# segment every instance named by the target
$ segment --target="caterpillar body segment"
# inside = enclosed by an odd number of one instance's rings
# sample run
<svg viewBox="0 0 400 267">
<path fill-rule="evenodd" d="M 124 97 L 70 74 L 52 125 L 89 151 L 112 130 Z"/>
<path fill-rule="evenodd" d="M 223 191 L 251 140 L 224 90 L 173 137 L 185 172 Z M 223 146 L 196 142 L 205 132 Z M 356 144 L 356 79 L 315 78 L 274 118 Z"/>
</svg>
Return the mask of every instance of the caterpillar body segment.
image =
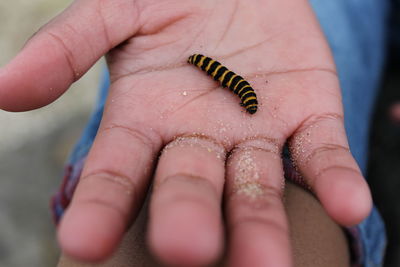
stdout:
<svg viewBox="0 0 400 267">
<path fill-rule="evenodd" d="M 226 87 L 239 96 L 241 100 L 241 104 L 250 114 L 254 114 L 257 111 L 258 105 L 257 97 L 254 90 L 249 83 L 240 76 L 231 71 L 217 61 L 216 61 L 209 57 L 199 54 L 194 54 L 188 58 L 188 63 L 192 64 L 198 67 L 209 75 L 215 79 L 213 80 L 219 81 L 222 87 Z"/>
</svg>

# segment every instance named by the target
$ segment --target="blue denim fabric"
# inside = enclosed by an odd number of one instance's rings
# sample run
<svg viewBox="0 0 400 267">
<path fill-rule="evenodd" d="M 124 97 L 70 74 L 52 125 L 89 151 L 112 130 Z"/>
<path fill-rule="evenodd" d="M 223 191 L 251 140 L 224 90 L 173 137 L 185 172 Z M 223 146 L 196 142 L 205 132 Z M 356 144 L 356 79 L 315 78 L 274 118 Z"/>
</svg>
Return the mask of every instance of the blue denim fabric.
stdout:
<svg viewBox="0 0 400 267">
<path fill-rule="evenodd" d="M 91 115 L 90 119 L 83 132 L 80 139 L 74 148 L 69 158 L 69 164 L 73 165 L 77 163 L 81 160 L 86 157 L 93 143 L 95 137 L 97 133 L 103 113 L 103 111 L 110 84 L 109 74 L 106 68 L 103 71 L 102 79 L 100 85 L 98 98 L 96 106 L 94 110 Z"/>
<path fill-rule="evenodd" d="M 386 40 L 388 28 L 387 18 L 388 1 L 384 0 L 336 0 L 332 1 L 310 0 L 333 52 L 341 84 L 345 116 L 345 124 L 352 153 L 365 174 L 367 160 L 369 124 L 372 109 L 384 61 Z"/>
<path fill-rule="evenodd" d="M 368 134 L 372 109 L 378 87 L 384 61 L 388 27 L 387 20 L 389 1 L 381 0 L 338 0 L 332 1 L 310 0 L 312 5 L 333 52 L 341 86 L 345 116 L 345 125 L 351 151 L 364 174 L 366 170 L 368 147 Z M 382 266 L 386 242 L 385 231 L 382 219 L 374 207 L 369 217 L 357 226 L 362 244 L 363 261 L 361 265 L 367 267 Z"/>
<path fill-rule="evenodd" d="M 350 145 L 351 151 L 364 174 L 366 170 L 369 126 L 372 108 L 378 86 L 385 54 L 386 28 L 387 30 L 386 20 L 389 1 L 385 0 L 331 0 L 327 1 L 317 0 L 310 0 L 333 52 L 341 84 L 345 114 L 345 125 Z M 384 226 L 379 214 L 374 207 L 369 217 L 355 227 L 361 246 L 361 258 L 360 266 L 369 267 L 382 266 L 386 243 Z M 99 101 L 81 138 L 70 157 L 70 164 L 78 163 L 86 156 L 93 142 L 101 119 L 110 81 L 107 72 L 105 71 L 100 90 Z"/>
<path fill-rule="evenodd" d="M 364 174 L 366 170 L 369 131 L 371 114 L 384 62 L 388 27 L 387 20 L 389 1 L 383 0 L 338 0 L 332 1 L 310 0 L 315 12 L 333 52 L 342 90 L 343 102 L 345 114 L 345 125 L 351 151 Z M 357 226 L 362 243 L 363 266 L 368 267 L 382 266 L 386 242 L 384 224 L 379 214 L 374 207 L 369 217 Z"/>
</svg>

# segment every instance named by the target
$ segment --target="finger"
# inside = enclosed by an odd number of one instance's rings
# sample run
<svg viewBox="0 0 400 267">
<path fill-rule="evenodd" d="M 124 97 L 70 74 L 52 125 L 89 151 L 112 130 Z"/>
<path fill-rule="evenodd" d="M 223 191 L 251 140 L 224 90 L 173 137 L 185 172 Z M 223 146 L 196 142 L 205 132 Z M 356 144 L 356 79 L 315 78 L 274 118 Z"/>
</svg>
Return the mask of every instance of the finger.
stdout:
<svg viewBox="0 0 400 267">
<path fill-rule="evenodd" d="M 341 115 L 335 114 L 327 114 L 322 116 L 312 117 L 303 123 L 293 136 L 290 142 L 290 149 L 293 160 L 296 166 L 303 176 L 306 182 L 316 194 L 329 215 L 339 223 L 346 225 L 352 225 L 359 222 L 368 215 L 371 209 L 372 203 L 371 197 L 367 183 L 363 177 L 357 164 L 352 156 L 348 145 Z"/>
<path fill-rule="evenodd" d="M 62 219 L 58 233 L 59 241 L 63 252 L 71 257 L 88 261 L 96 261 L 105 259 L 114 251 L 121 239 L 131 219 L 135 218 L 138 210 L 141 206 L 151 172 L 152 165 L 161 145 L 161 139 L 150 131 L 143 133 L 140 129 L 150 129 L 144 125 L 135 127 L 111 124 L 109 117 L 105 114 L 104 121 L 98 133 L 92 148 L 88 156 L 84 170 L 70 206 Z"/>
<path fill-rule="evenodd" d="M 288 225 L 282 201 L 282 194 L 284 182 L 280 150 L 281 145 L 275 140 L 261 138 L 241 143 L 232 153 L 227 164 L 226 199 L 226 209 L 229 235 L 231 239 L 229 243 L 228 258 L 229 266 L 235 267 L 246 266 L 291 266 L 291 258 Z"/>
<path fill-rule="evenodd" d="M 82 76 L 96 61 L 110 49 L 134 34 L 138 27 L 137 22 L 137 13 L 133 1 L 122 0 L 114 1 L 86 0 L 77 0 L 66 10 L 38 31 L 28 42 L 19 54 L 6 66 L 0 70 L 0 109 L 12 111 L 23 111 L 41 107 L 53 101 L 61 95 L 71 84 Z"/>
<path fill-rule="evenodd" d="M 150 205 L 149 242 L 151 250 L 162 262 L 176 266 L 204 266 L 216 260 L 222 251 L 222 238 L 221 199 L 224 177 L 224 161 L 225 155 L 223 147 L 212 140 L 203 136 L 187 136 L 178 138 L 165 148 L 160 158 L 156 172 L 154 188 Z"/>
</svg>

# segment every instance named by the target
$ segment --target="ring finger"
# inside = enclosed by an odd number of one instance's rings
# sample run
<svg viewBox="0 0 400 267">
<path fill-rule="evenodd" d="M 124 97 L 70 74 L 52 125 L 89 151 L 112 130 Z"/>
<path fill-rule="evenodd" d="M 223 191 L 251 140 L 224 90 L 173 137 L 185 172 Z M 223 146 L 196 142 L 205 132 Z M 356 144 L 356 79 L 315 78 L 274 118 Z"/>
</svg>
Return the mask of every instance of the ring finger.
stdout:
<svg viewBox="0 0 400 267">
<path fill-rule="evenodd" d="M 229 240 L 228 259 L 230 267 L 241 266 L 291 266 L 291 260 L 288 225 L 282 200 L 282 196 L 284 181 L 280 154 L 281 145 L 274 140 L 263 138 L 248 140 L 238 145 L 232 152 L 227 164 L 226 197 L 226 207 L 228 230 L 231 240 Z"/>
</svg>

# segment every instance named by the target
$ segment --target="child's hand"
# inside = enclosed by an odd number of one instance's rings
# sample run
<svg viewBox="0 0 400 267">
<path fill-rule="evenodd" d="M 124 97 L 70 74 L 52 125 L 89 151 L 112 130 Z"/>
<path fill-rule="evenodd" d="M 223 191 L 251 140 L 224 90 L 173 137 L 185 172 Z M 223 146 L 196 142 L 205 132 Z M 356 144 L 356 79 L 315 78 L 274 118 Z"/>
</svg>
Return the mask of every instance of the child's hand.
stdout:
<svg viewBox="0 0 400 267">
<path fill-rule="evenodd" d="M 73 200 L 59 227 L 59 238 L 62 249 L 70 256 L 92 261 L 103 259 L 115 249 L 131 221 L 136 215 L 153 175 L 152 168 L 156 168 L 150 206 L 149 243 L 153 252 L 164 262 L 185 266 L 195 266 L 210 263 L 220 255 L 223 247 L 224 224 L 227 228 L 229 266 L 290 266 L 291 262 L 288 227 L 282 202 L 283 169 L 280 154 L 284 143 L 288 140 L 294 162 L 331 217 L 341 224 L 355 224 L 367 215 L 371 206 L 369 190 L 349 150 L 343 125 L 343 113 L 337 76 L 326 42 L 306 1 L 277 0 L 235 1 L 120 0 L 116 1 L 78 0 L 66 11 L 40 30 L 9 65 L 0 70 L 0 108 L 16 111 L 38 108 L 54 100 L 82 75 L 107 51 L 112 83 L 99 132 L 89 155 Z M 227 89 L 223 89 L 202 71 L 186 63 L 187 57 L 196 52 L 216 59 L 249 81 L 258 95 L 259 106 L 256 114 L 250 115 L 239 105 L 240 99 Z M 222 220 L 221 201 L 226 210 L 226 221 Z"/>
</svg>

